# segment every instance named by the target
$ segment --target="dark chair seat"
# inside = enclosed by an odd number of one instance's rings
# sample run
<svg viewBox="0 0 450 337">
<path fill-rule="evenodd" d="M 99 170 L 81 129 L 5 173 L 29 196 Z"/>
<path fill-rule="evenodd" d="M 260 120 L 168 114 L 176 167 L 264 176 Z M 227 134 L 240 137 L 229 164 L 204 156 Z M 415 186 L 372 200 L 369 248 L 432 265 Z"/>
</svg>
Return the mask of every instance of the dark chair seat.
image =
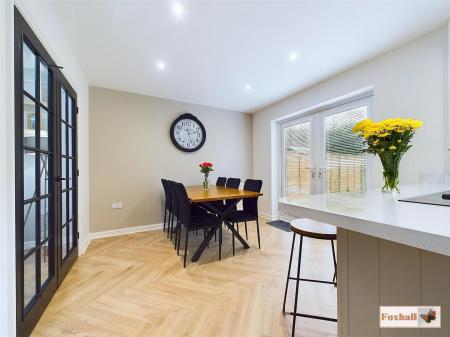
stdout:
<svg viewBox="0 0 450 337">
<path fill-rule="evenodd" d="M 246 212 L 243 210 L 239 210 L 231 212 L 227 218 L 230 222 L 238 222 L 255 221 L 258 217 L 254 214 Z"/>
<path fill-rule="evenodd" d="M 337 235 L 336 234 L 336 227 L 328 224 L 308 219 L 295 219 L 291 224 L 290 229 L 294 232 L 298 234 L 303 236 L 317 239 L 328 240 L 336 240 Z"/>
<path fill-rule="evenodd" d="M 195 229 L 201 229 L 207 227 L 211 227 L 220 225 L 221 221 L 218 217 L 212 214 L 209 214 L 205 212 L 203 215 L 194 215 L 193 213 L 191 220 L 190 228 Z"/>
</svg>

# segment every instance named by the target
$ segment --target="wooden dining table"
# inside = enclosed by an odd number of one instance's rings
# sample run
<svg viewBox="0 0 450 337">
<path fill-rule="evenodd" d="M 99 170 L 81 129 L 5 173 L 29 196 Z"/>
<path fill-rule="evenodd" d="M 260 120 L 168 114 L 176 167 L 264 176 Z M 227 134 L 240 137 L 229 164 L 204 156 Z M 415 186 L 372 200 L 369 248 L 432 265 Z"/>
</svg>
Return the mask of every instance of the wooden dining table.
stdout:
<svg viewBox="0 0 450 337">
<path fill-rule="evenodd" d="M 247 198 L 255 198 L 263 195 L 262 193 L 250 191 L 228 188 L 220 186 L 212 185 L 205 191 L 202 186 L 186 186 L 186 189 L 188 196 L 190 202 L 200 204 L 220 217 L 222 224 L 225 224 L 239 241 L 245 249 L 251 248 L 245 240 L 227 219 L 228 215 L 235 210 L 235 207 L 240 200 Z M 193 255 L 191 259 L 192 262 L 196 262 L 200 257 L 219 228 L 218 226 L 210 229 L 206 236 Z M 217 208 L 214 202 L 225 200 L 231 201 L 223 208 Z M 222 230 L 219 230 L 219 241 L 221 241 Z M 221 259 L 221 247 L 219 244 L 219 259 Z"/>
</svg>

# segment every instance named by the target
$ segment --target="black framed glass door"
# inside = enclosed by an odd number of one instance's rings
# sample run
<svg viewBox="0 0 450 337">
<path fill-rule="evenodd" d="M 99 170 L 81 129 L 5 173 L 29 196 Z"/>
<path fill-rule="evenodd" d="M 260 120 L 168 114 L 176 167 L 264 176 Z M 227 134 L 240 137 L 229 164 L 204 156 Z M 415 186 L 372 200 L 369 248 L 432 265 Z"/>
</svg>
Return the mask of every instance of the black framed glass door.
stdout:
<svg viewBox="0 0 450 337">
<path fill-rule="evenodd" d="M 14 43 L 15 77 L 15 171 L 16 191 L 15 195 L 16 217 L 16 317 L 18 336 L 28 336 L 34 327 L 73 263 L 77 257 L 77 198 L 76 115 L 76 94 L 19 12 L 15 7 L 15 39 Z M 61 96 L 63 86 L 65 98 Z"/>
<path fill-rule="evenodd" d="M 58 131 L 58 176 L 56 180 L 59 182 L 58 191 L 59 199 L 58 203 L 60 212 L 58 217 L 57 230 L 60 244 L 58 246 L 58 261 L 60 271 L 58 275 L 58 284 L 60 284 L 74 262 L 78 255 L 78 235 L 77 206 L 77 179 L 78 175 L 77 162 L 77 97 L 75 92 L 64 78 L 60 76 L 57 86 L 59 112 L 57 117 Z"/>
</svg>

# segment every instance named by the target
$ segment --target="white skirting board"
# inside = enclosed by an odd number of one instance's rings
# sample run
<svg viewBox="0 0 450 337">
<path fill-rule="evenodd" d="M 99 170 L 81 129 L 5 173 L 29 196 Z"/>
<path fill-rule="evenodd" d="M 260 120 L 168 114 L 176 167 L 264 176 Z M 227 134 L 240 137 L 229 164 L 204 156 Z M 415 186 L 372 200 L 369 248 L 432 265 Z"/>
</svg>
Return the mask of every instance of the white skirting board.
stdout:
<svg viewBox="0 0 450 337">
<path fill-rule="evenodd" d="M 89 234 L 87 239 L 82 243 L 80 245 L 80 255 L 83 255 L 86 251 L 91 241 L 96 239 L 110 237 L 130 234 L 135 233 L 148 231 L 159 230 L 163 228 L 163 223 L 154 224 L 139 226 L 124 228 L 104 231 L 91 233 Z"/>
</svg>

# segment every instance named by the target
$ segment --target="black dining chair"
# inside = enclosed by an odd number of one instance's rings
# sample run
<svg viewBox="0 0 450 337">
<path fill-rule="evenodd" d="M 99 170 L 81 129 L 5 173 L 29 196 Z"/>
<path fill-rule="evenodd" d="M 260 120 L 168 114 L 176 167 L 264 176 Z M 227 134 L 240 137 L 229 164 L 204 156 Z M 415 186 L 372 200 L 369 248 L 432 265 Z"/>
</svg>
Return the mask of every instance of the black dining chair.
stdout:
<svg viewBox="0 0 450 337">
<path fill-rule="evenodd" d="M 165 179 L 161 179 L 161 182 L 164 190 L 165 198 L 164 220 L 163 225 L 163 231 L 165 231 L 166 227 L 166 219 L 167 221 L 167 227 L 169 227 L 170 219 L 171 221 L 172 209 L 173 203 L 171 194 L 168 185 L 168 181 Z"/>
<path fill-rule="evenodd" d="M 230 188 L 237 189 L 239 188 L 241 180 L 240 178 L 228 178 L 226 182 L 226 188 Z"/>
<path fill-rule="evenodd" d="M 177 248 L 177 255 L 179 252 L 181 241 L 181 227 L 184 226 L 186 230 L 184 253 L 184 261 L 183 266 L 186 267 L 188 242 L 189 232 L 200 230 L 206 231 L 212 228 L 220 228 L 221 221 L 217 216 L 210 213 L 194 214 L 192 212 L 192 208 L 184 185 L 180 183 L 175 183 L 175 197 L 177 200 L 178 209 L 180 218 L 180 222 L 177 226 L 177 236 L 176 234 L 177 242 L 176 244 Z M 220 229 L 219 234 L 219 256 L 221 256 L 222 233 Z"/>
<path fill-rule="evenodd" d="M 248 240 L 248 235 L 247 222 L 252 221 L 256 221 L 257 229 L 258 246 L 261 247 L 260 242 L 260 234 L 258 216 L 258 197 L 252 198 L 243 198 L 243 209 L 234 211 L 226 218 L 233 224 L 233 227 L 235 223 L 238 226 L 239 223 L 244 222 L 245 228 L 246 237 Z M 260 193 L 262 186 L 262 181 L 260 180 L 247 179 L 244 184 L 244 190 L 249 191 L 256 192 Z M 235 247 L 234 242 L 234 234 L 233 237 L 233 256 Z"/>
<path fill-rule="evenodd" d="M 216 182 L 216 186 L 220 186 L 224 187 L 226 184 L 227 178 L 225 177 L 218 177 Z"/>
</svg>

